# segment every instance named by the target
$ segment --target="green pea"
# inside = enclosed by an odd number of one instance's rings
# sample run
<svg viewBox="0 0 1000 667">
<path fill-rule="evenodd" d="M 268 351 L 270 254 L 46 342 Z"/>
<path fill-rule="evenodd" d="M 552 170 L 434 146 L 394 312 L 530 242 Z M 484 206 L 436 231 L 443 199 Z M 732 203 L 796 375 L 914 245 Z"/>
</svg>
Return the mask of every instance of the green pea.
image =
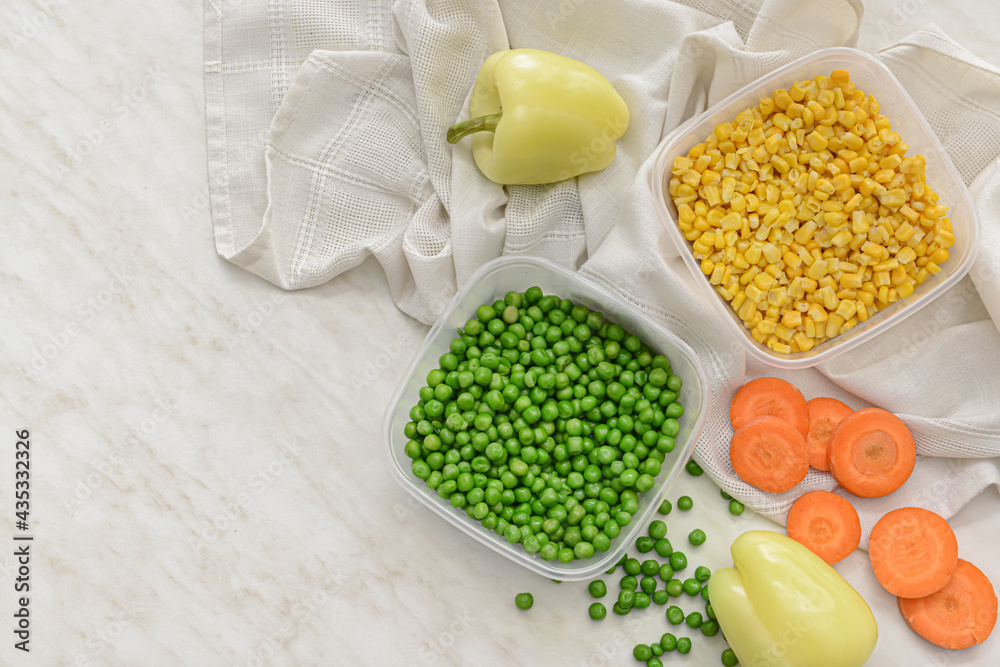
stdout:
<svg viewBox="0 0 1000 667">
<path fill-rule="evenodd" d="M 525 610 L 530 609 L 533 604 L 533 597 L 531 593 L 526 592 L 524 593 L 520 593 L 515 596 L 515 604 L 518 609 Z"/>
<path fill-rule="evenodd" d="M 659 570 L 660 566 L 659 562 L 653 559 L 649 559 L 642 562 L 641 567 L 641 571 L 643 575 L 648 576 L 653 576 L 657 574 Z"/>
<path fill-rule="evenodd" d="M 677 501 L 678 508 L 684 511 L 690 511 L 693 507 L 693 500 L 688 496 L 681 496 Z"/>
<path fill-rule="evenodd" d="M 597 580 L 590 582 L 588 588 L 590 595 L 594 598 L 603 598 L 607 592 L 607 588 L 605 582 L 602 580 Z"/>
<path fill-rule="evenodd" d="M 701 624 L 700 628 L 704 636 L 709 637 L 715 636 L 719 631 L 719 626 L 717 622 L 713 620 L 706 620 Z"/>
<path fill-rule="evenodd" d="M 631 590 L 624 589 L 626 590 L 621 590 L 618 596 L 618 604 L 624 608 L 627 608 L 633 606 L 635 595 L 635 593 Z"/>
<path fill-rule="evenodd" d="M 672 503 L 668 500 L 664 499 L 658 507 L 657 512 L 662 515 L 668 515 L 672 509 Z"/>
<path fill-rule="evenodd" d="M 667 584 L 673 577 L 673 569 L 669 563 L 661 564 L 658 574 L 659 578 Z"/>
<path fill-rule="evenodd" d="M 632 608 L 631 606 L 625 607 L 621 606 L 618 602 L 615 602 L 612 609 L 615 614 L 622 615 L 626 615 L 630 612 Z"/>
<path fill-rule="evenodd" d="M 669 560 L 670 564 L 674 571 L 679 571 L 684 570 L 687 566 L 687 559 L 685 554 L 679 551 L 675 551 L 670 555 Z"/>
<path fill-rule="evenodd" d="M 735 499 L 731 499 L 729 505 L 729 512 L 733 515 L 737 516 L 742 514 L 744 511 L 744 505 L 739 501 Z"/>
<path fill-rule="evenodd" d="M 691 640 L 686 637 L 678 638 L 676 648 L 678 652 L 682 654 L 686 654 L 690 652 L 692 645 Z"/>
<path fill-rule="evenodd" d="M 633 657 L 638 661 L 647 661 L 653 656 L 649 645 L 643 644 L 637 644 L 633 650 Z"/>
<path fill-rule="evenodd" d="M 702 624 L 702 615 L 698 612 L 693 612 L 688 614 L 685 620 L 688 626 L 694 629 L 700 628 Z"/>
<path fill-rule="evenodd" d="M 657 589 L 652 594 L 652 600 L 654 604 L 659 605 L 663 605 L 668 601 L 669 597 L 669 593 L 664 589 Z"/>
<path fill-rule="evenodd" d="M 667 533 L 667 526 L 664 521 L 655 520 L 650 523 L 648 530 L 649 536 L 654 540 L 659 540 L 665 537 Z"/>
<path fill-rule="evenodd" d="M 635 591 L 638 585 L 638 581 L 636 577 L 631 575 L 627 575 L 620 580 L 619 586 L 621 590 Z"/>
<path fill-rule="evenodd" d="M 721 657 L 721 662 L 724 667 L 735 667 L 740 663 L 735 653 L 731 648 L 727 648 L 722 652 Z"/>
<path fill-rule="evenodd" d="M 639 580 L 639 587 L 642 592 L 648 595 L 653 595 L 656 590 L 657 585 L 657 581 L 655 577 L 648 575 Z"/>
<path fill-rule="evenodd" d="M 659 642 L 655 642 L 649 645 L 653 656 L 657 657 L 663 655 L 663 649 Z M 648 667 L 649 663 L 647 661 L 647 667 Z"/>
<path fill-rule="evenodd" d="M 647 553 L 653 550 L 655 544 L 655 540 L 650 537 L 646 536 L 640 536 L 636 541 L 636 549 L 641 553 Z"/>
<path fill-rule="evenodd" d="M 654 544 L 654 548 L 658 556 L 664 558 L 668 558 L 673 552 L 672 545 L 668 539 L 663 538 L 657 540 Z"/>
<path fill-rule="evenodd" d="M 674 578 L 668 581 L 666 585 L 666 589 L 670 597 L 679 597 L 683 592 L 683 583 L 680 579 Z"/>
<path fill-rule="evenodd" d="M 687 472 L 692 476 L 697 477 L 702 475 L 704 471 L 697 462 L 693 460 L 689 460 L 685 466 Z"/>
<path fill-rule="evenodd" d="M 668 622 L 672 625 L 679 625 L 684 621 L 685 615 L 682 609 L 676 606 L 671 606 L 666 609 L 665 615 Z"/>
<path fill-rule="evenodd" d="M 695 546 L 699 546 L 706 541 L 706 534 L 700 529 L 693 529 L 689 534 L 688 538 L 690 543 Z"/>
<path fill-rule="evenodd" d="M 669 652 L 675 650 L 677 643 L 677 638 L 672 633 L 666 633 L 662 635 L 659 643 L 665 652 Z"/>
<path fill-rule="evenodd" d="M 663 667 L 662 661 L 657 657 L 652 657 L 646 661 L 646 667 Z"/>
<path fill-rule="evenodd" d="M 649 596 L 645 593 L 641 591 L 634 592 L 633 607 L 637 609 L 641 609 L 645 608 L 649 606 L 651 601 Z"/>
<path fill-rule="evenodd" d="M 701 589 L 701 582 L 694 578 L 689 578 L 684 580 L 682 585 L 683 591 L 689 595 L 695 596 L 699 594 Z"/>
<path fill-rule="evenodd" d="M 701 582 L 705 582 L 709 580 L 711 576 L 711 571 L 708 567 L 704 566 L 698 566 L 695 571 L 695 578 Z"/>
<path fill-rule="evenodd" d="M 607 613 L 606 607 L 602 603 L 596 602 L 589 605 L 589 615 L 591 619 L 598 621 L 602 620 L 606 617 Z"/>
<path fill-rule="evenodd" d="M 641 563 L 637 559 L 633 558 L 629 558 L 624 561 L 623 566 L 624 571 L 629 575 L 635 576 L 641 573 Z"/>
</svg>

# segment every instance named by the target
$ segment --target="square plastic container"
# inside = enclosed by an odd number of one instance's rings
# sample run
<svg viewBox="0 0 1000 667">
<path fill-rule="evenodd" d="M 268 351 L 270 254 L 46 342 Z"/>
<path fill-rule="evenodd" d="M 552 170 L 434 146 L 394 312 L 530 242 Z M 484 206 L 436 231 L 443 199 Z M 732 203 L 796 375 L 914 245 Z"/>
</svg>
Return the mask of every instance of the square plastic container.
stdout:
<svg viewBox="0 0 1000 667">
<path fill-rule="evenodd" d="M 650 184 L 656 209 L 666 230 L 706 298 L 733 328 L 752 356 L 773 366 L 785 368 L 805 368 L 821 363 L 862 343 L 916 312 L 960 280 L 970 269 L 978 249 L 979 226 L 974 206 L 958 173 L 923 116 L 891 71 L 872 56 L 851 48 L 830 48 L 820 50 L 784 66 L 750 84 L 679 127 L 664 139 L 658 147 Z M 795 82 L 829 74 L 836 69 L 847 70 L 853 83 L 866 94 L 873 95 L 880 105 L 880 112 L 890 120 L 892 127 L 910 147 L 908 155 L 925 155 L 927 183 L 940 195 L 940 203 L 947 205 L 956 240 L 939 272 L 917 287 L 911 296 L 900 300 L 844 333 L 805 352 L 781 354 L 756 341 L 729 305 L 713 289 L 677 225 L 677 212 L 668 192 L 671 165 L 676 157 L 687 154 L 691 147 L 703 141 L 718 124 L 733 120 L 738 113 L 758 103 L 760 99 L 781 88 L 788 89 Z"/>
<path fill-rule="evenodd" d="M 683 469 L 700 434 L 709 409 L 709 383 L 705 370 L 687 344 L 646 317 L 629 304 L 579 275 L 549 262 L 529 257 L 503 257 L 485 264 L 455 297 L 431 329 L 391 400 L 383 420 L 382 437 L 387 449 L 387 465 L 395 480 L 413 496 L 463 532 L 513 561 L 548 578 L 571 581 L 589 579 L 610 568 L 634 541 L 665 493 Z M 557 561 L 545 561 L 524 551 L 520 544 L 511 544 L 467 515 L 464 509 L 456 509 L 411 472 L 411 461 L 404 451 L 406 440 L 403 430 L 429 371 L 439 367 L 438 358 L 449 350 L 450 342 L 480 305 L 502 299 L 508 291 L 524 291 L 535 284 L 546 294 L 553 294 L 601 312 L 641 338 L 653 352 L 667 355 L 673 371 L 683 379 L 679 400 L 685 409 L 674 451 L 668 454 L 652 489 L 640 495 L 638 511 L 605 553 L 597 552 L 594 557 L 564 564 Z"/>
</svg>

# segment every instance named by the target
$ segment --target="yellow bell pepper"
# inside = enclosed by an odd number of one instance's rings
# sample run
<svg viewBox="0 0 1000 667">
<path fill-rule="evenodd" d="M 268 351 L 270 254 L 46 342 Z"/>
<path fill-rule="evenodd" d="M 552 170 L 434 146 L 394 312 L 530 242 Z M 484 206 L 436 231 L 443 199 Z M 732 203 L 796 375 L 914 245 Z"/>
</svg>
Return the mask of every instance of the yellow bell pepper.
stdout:
<svg viewBox="0 0 1000 667">
<path fill-rule="evenodd" d="M 494 53 L 482 65 L 474 85 L 469 105 L 471 120 L 453 125 L 448 132 L 448 141 L 453 144 L 474 132 L 472 150 L 476 164 L 486 177 L 499 184 L 533 184 L 552 183 L 606 168 L 616 156 L 615 141 L 625 133 L 629 122 L 629 112 L 625 103 L 609 81 L 594 69 L 580 62 L 554 53 L 533 49 L 516 49 Z"/>
<path fill-rule="evenodd" d="M 724 568 L 714 572 L 708 584 L 708 595 L 721 629 L 743 667 L 861 667 L 875 649 L 878 633 L 874 615 L 861 595 L 829 565 L 801 544 L 781 534 L 768 531 L 749 531 L 739 536 L 730 547 L 735 568 Z"/>
</svg>

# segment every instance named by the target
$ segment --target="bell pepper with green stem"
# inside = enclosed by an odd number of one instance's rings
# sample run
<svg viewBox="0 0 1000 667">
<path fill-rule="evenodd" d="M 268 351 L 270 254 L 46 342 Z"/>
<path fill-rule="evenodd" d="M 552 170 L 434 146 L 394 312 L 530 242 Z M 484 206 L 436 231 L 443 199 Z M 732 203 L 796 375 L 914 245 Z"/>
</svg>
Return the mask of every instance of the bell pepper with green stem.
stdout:
<svg viewBox="0 0 1000 667">
<path fill-rule="evenodd" d="M 830 566 L 804 546 L 781 534 L 768 531 L 749 531 L 739 536 L 730 547 L 735 568 L 724 568 L 713 573 L 708 585 L 708 595 L 719 625 L 743 667 L 861 667 L 875 648 L 878 634 L 876 622 L 868 605 L 858 592 Z"/>
<path fill-rule="evenodd" d="M 538 184 L 562 181 L 582 174 L 601 170 L 609 166 L 616 154 L 615 141 L 625 133 L 629 122 L 629 112 L 625 102 L 607 79 L 591 67 L 561 55 L 534 49 L 516 49 L 493 53 L 482 66 L 475 81 L 469 105 L 471 119 L 452 126 L 448 132 L 448 142 L 455 143 L 471 133 L 473 156 L 478 167 L 487 178 L 499 184 Z"/>
</svg>

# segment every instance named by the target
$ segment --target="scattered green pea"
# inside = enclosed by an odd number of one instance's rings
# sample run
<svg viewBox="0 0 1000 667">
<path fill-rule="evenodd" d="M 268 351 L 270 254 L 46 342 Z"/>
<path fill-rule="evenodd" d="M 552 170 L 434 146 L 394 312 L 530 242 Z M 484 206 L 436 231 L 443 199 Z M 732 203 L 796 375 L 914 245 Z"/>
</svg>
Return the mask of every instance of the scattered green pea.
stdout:
<svg viewBox="0 0 1000 667">
<path fill-rule="evenodd" d="M 723 489 L 720 489 L 720 493 L 722 498 L 726 500 L 728 500 L 732 499 L 732 496 L 727 492 Z"/>
<path fill-rule="evenodd" d="M 654 656 L 649 659 L 646 663 L 646 667 L 663 667 L 662 662 L 659 658 Z"/>
<path fill-rule="evenodd" d="M 671 597 L 679 597 L 683 592 L 683 582 L 679 579 L 674 578 L 667 582 L 666 586 L 666 590 Z"/>
<path fill-rule="evenodd" d="M 669 563 L 665 563 L 660 566 L 658 573 L 659 578 L 666 583 L 672 579 L 674 574 L 673 569 Z"/>
<path fill-rule="evenodd" d="M 692 476 L 697 477 L 702 475 L 704 471 L 697 462 L 692 459 L 687 462 L 685 467 L 687 472 Z"/>
<path fill-rule="evenodd" d="M 745 507 L 741 502 L 735 499 L 731 499 L 729 505 L 729 511 L 732 515 L 737 516 L 741 515 L 744 511 Z"/>
<path fill-rule="evenodd" d="M 599 621 L 605 619 L 607 612 L 605 605 L 599 602 L 594 602 L 589 607 L 589 615 L 591 619 Z"/>
<path fill-rule="evenodd" d="M 638 581 L 636 577 L 631 575 L 627 575 L 620 580 L 619 585 L 620 589 L 623 590 L 635 591 L 638 586 Z"/>
<path fill-rule="evenodd" d="M 640 536 L 636 541 L 636 546 L 637 550 L 641 553 L 647 553 L 653 549 L 655 544 L 655 540 L 651 537 L 647 536 Z"/>
<path fill-rule="evenodd" d="M 520 593 L 515 596 L 515 604 L 518 609 L 525 610 L 530 609 L 533 605 L 533 597 L 531 593 L 526 592 L 524 593 Z"/>
<path fill-rule="evenodd" d="M 669 562 L 674 571 L 676 572 L 684 570 L 687 566 L 687 559 L 685 553 L 678 551 L 674 551 L 669 558 Z"/>
<path fill-rule="evenodd" d="M 655 540 L 659 540 L 665 538 L 667 531 L 667 526 L 664 521 L 655 520 L 650 523 L 648 530 L 649 537 Z"/>
<path fill-rule="evenodd" d="M 663 538 L 657 540 L 654 544 L 654 548 L 658 556 L 664 558 L 668 558 L 673 552 L 672 545 L 668 539 Z"/>
<path fill-rule="evenodd" d="M 679 625 L 684 621 L 685 617 L 683 610 L 680 607 L 672 606 L 667 608 L 665 615 L 668 622 L 672 625 Z"/>
<path fill-rule="evenodd" d="M 692 644 L 690 639 L 686 637 L 678 638 L 676 648 L 678 652 L 682 654 L 686 654 L 690 652 Z"/>
<path fill-rule="evenodd" d="M 644 576 L 639 582 L 639 589 L 644 593 L 648 595 L 653 595 L 656 590 L 657 584 L 657 579 L 653 576 Z"/>
<path fill-rule="evenodd" d="M 633 558 L 629 558 L 623 563 L 623 568 L 626 574 L 634 576 L 637 575 L 641 572 L 641 565 L 638 559 Z"/>
<path fill-rule="evenodd" d="M 603 598 L 607 593 L 607 588 L 605 582 L 602 580 L 594 580 L 588 586 L 589 594 L 594 598 Z"/>
<path fill-rule="evenodd" d="M 719 632 L 719 627 L 718 623 L 714 620 L 707 620 L 702 623 L 700 630 L 701 629 L 703 635 L 709 637 L 715 636 Z"/>
<path fill-rule="evenodd" d="M 650 606 L 651 600 L 649 596 L 645 593 L 641 591 L 637 591 L 633 594 L 634 596 L 633 603 L 633 607 L 637 609 L 642 609 Z"/>
<path fill-rule="evenodd" d="M 637 644 L 633 650 L 633 657 L 638 661 L 646 661 L 652 657 L 652 653 L 649 645 L 643 644 Z"/>
<path fill-rule="evenodd" d="M 665 652 L 670 652 L 676 649 L 677 644 L 677 640 L 676 636 L 671 633 L 666 633 L 660 637 L 660 644 Z"/>
<path fill-rule="evenodd" d="M 689 534 L 688 538 L 690 543 L 694 546 L 699 546 L 706 541 L 706 536 L 705 532 L 700 529 L 693 529 Z"/>
<path fill-rule="evenodd" d="M 700 593 L 701 587 L 701 582 L 694 578 L 691 578 L 684 580 L 682 586 L 685 593 L 692 596 L 696 596 Z"/>
<path fill-rule="evenodd" d="M 693 507 L 693 500 L 688 496 L 681 496 L 677 501 L 677 505 L 680 510 L 687 511 L 691 510 Z"/>
<path fill-rule="evenodd" d="M 664 651 L 660 643 L 659 642 L 655 642 L 649 645 L 653 656 L 658 657 L 662 655 Z"/>
<path fill-rule="evenodd" d="M 620 615 L 627 615 L 631 610 L 631 606 L 627 607 L 623 607 L 617 602 L 615 602 L 612 609 L 615 614 Z"/>
<path fill-rule="evenodd" d="M 734 667 L 740 663 L 735 653 L 731 648 L 727 648 L 722 652 L 721 657 L 721 662 L 724 667 Z"/>
<path fill-rule="evenodd" d="M 656 575 L 659 571 L 660 567 L 660 563 L 653 559 L 642 561 L 641 568 L 641 573 L 646 576 L 649 577 Z"/>
<path fill-rule="evenodd" d="M 619 594 L 618 599 L 618 603 L 621 607 L 625 608 L 629 608 L 633 606 L 635 594 L 632 590 L 622 590 Z"/>
<path fill-rule="evenodd" d="M 693 629 L 698 629 L 702 624 L 702 615 L 698 612 L 690 612 L 685 619 L 687 625 Z"/>
<path fill-rule="evenodd" d="M 666 603 L 669 599 L 669 593 L 664 589 L 659 589 L 654 591 L 651 597 L 653 603 L 657 605 L 662 605 Z"/>
<path fill-rule="evenodd" d="M 701 582 L 705 582 L 709 580 L 711 576 L 712 572 L 708 567 L 704 566 L 698 566 L 695 571 L 695 579 Z"/>
<path fill-rule="evenodd" d="M 672 508 L 672 503 L 668 500 L 664 499 L 661 503 L 657 510 L 660 515 L 667 515 L 671 512 Z"/>
</svg>

